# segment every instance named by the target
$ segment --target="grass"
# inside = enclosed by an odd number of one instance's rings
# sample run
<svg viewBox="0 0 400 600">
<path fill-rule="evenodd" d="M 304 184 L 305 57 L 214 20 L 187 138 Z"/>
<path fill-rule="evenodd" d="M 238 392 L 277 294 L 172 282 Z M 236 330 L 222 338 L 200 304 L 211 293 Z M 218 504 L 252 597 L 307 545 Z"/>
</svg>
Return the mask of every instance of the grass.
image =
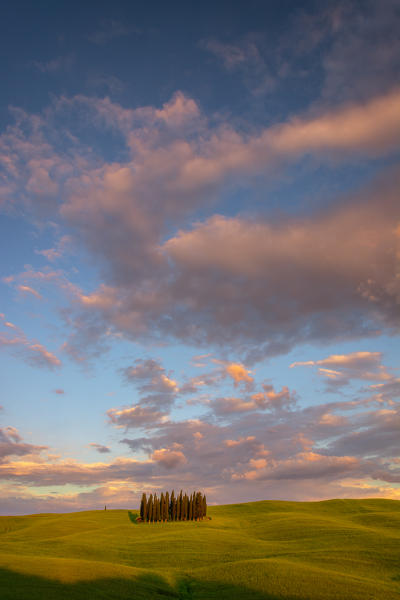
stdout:
<svg viewBox="0 0 400 600">
<path fill-rule="evenodd" d="M 400 600 L 400 501 L 377 500 L 336 500 L 313 503 L 277 502 L 273 501 L 209 507 L 210 521 L 149 524 L 135 524 L 134 511 L 112 510 L 62 514 L 47 514 L 17 517 L 0 517 L 0 599 L 5 600 L 40 600 L 56 598 L 60 600 L 134 599 L 227 600 L 279 600 L 347 600 Z"/>
</svg>

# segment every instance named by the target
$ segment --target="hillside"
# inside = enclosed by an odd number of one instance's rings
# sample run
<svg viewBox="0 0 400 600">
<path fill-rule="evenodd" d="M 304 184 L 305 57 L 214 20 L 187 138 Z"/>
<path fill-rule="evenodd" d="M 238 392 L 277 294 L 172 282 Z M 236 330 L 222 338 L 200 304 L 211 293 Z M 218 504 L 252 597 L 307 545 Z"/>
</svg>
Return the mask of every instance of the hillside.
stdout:
<svg viewBox="0 0 400 600">
<path fill-rule="evenodd" d="M 230 600 L 235 599 L 321 599 L 352 600 L 380 599 L 391 600 L 400 599 L 400 501 L 377 500 L 336 500 L 313 503 L 278 502 L 272 501 L 209 507 L 210 521 L 149 524 L 134 524 L 127 510 L 95 511 L 67 514 L 47 514 L 18 517 L 0 517 L 0 597 L 4 600 L 83 599 L 207 599 Z"/>
</svg>

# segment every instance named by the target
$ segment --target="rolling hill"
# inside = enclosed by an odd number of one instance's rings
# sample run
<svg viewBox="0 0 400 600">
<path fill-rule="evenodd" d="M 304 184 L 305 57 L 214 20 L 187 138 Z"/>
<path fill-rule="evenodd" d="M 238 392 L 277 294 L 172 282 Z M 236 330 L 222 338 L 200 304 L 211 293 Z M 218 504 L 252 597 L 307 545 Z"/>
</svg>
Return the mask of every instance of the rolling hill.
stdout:
<svg viewBox="0 0 400 600">
<path fill-rule="evenodd" d="M 304 503 L 272 501 L 209 507 L 210 521 L 148 524 L 135 524 L 127 510 L 94 511 L 65 514 L 45 514 L 17 517 L 0 517 L 0 599 L 5 600 L 39 600 L 156 599 L 259 600 L 264 599 L 391 600 L 400 599 L 400 501 L 371 499 L 367 500 L 337 500 Z"/>
</svg>

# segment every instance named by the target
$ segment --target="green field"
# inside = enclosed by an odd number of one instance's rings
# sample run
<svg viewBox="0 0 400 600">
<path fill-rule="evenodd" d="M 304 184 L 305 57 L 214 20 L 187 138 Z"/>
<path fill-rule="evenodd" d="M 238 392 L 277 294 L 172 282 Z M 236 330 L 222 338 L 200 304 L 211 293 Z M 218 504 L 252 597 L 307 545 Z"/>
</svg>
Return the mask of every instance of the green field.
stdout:
<svg viewBox="0 0 400 600">
<path fill-rule="evenodd" d="M 85 512 L 66 514 L 46 514 L 17 517 L 0 517 L 0 600 L 83 599 L 218 599 L 283 599 L 392 600 L 400 598 L 400 501 L 373 500 L 336 500 L 312 503 L 278 502 L 273 501 L 209 507 L 210 520 L 201 522 L 186 522 L 151 524 L 137 524 L 131 521 L 132 513 L 122 510 Z"/>
</svg>

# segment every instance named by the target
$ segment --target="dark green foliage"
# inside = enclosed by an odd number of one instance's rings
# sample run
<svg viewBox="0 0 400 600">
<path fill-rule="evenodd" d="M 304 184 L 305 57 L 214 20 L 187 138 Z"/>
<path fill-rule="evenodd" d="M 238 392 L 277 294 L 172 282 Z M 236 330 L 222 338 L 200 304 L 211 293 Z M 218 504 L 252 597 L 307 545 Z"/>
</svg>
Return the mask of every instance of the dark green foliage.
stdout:
<svg viewBox="0 0 400 600">
<path fill-rule="evenodd" d="M 175 497 L 173 501 L 172 514 L 172 520 L 175 521 L 177 520 L 177 500 Z"/>
<path fill-rule="evenodd" d="M 206 515 L 207 508 L 205 495 L 204 497 L 201 492 L 194 492 L 189 496 L 181 490 L 179 496 L 175 497 L 174 491 L 170 492 L 162 493 L 159 498 L 156 493 L 154 495 L 150 494 L 148 500 L 145 493 L 143 493 L 140 505 L 140 516 L 144 522 L 154 522 L 196 520 L 202 520 Z"/>
<path fill-rule="evenodd" d="M 143 493 L 140 506 L 140 515 L 143 520 L 146 521 L 147 511 L 147 502 L 146 495 L 147 494 Z"/>
<path fill-rule="evenodd" d="M 151 493 L 147 504 L 147 519 L 148 521 L 152 521 L 153 517 L 153 497 Z"/>
<path fill-rule="evenodd" d="M 158 499 L 156 494 L 154 494 L 153 505 L 153 522 L 157 522 L 158 520 Z"/>
<path fill-rule="evenodd" d="M 162 491 L 160 499 L 160 520 L 163 521 L 165 520 L 165 501 L 164 494 Z"/>
<path fill-rule="evenodd" d="M 169 520 L 173 520 L 174 507 L 175 501 L 175 497 L 174 490 L 172 490 L 171 495 L 170 503 L 169 508 Z"/>
<path fill-rule="evenodd" d="M 189 520 L 192 520 L 193 518 L 193 499 L 192 494 L 189 499 L 189 511 L 188 516 Z"/>
</svg>

